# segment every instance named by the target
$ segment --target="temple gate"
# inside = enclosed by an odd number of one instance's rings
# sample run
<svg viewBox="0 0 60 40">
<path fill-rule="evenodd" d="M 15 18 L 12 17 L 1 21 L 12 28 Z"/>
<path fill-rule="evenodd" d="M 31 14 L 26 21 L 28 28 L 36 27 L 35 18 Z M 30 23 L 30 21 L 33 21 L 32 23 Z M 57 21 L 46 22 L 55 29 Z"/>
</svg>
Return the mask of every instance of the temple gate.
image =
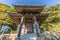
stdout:
<svg viewBox="0 0 60 40">
<path fill-rule="evenodd" d="M 43 22 L 44 24 L 44 22 L 48 16 L 50 14 L 48 13 L 41 13 L 45 6 L 43 5 L 37 6 L 39 5 L 35 6 L 37 5 L 16 5 L 15 3 L 14 7 L 16 10 L 17 11 L 13 13 L 9 12 L 8 11 L 9 16 L 13 19 L 16 24 L 17 26 L 18 24 L 18 30 L 19 28 L 18 33 L 17 39 L 20 40 L 22 39 L 18 37 L 22 37 L 20 36 L 27 34 L 35 34 L 37 36 L 35 37 L 40 37 L 39 33 L 40 35 L 40 26 Z"/>
</svg>

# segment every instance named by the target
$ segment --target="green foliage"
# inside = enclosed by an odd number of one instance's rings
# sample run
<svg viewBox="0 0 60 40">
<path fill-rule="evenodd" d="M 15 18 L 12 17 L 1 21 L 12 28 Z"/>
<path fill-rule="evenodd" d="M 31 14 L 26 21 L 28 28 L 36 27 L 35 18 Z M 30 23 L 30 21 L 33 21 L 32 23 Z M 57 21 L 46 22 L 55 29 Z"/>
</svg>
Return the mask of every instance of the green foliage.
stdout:
<svg viewBox="0 0 60 40">
<path fill-rule="evenodd" d="M 44 12 L 51 12 L 56 11 L 60 11 L 60 4 L 55 4 L 57 5 L 49 6 L 49 7 L 44 9 Z"/>
<path fill-rule="evenodd" d="M 16 30 L 16 26 L 17 25 L 13 24 L 13 20 L 7 15 L 9 14 L 4 13 L 0 13 L 0 26 L 4 25 L 8 25 L 9 26 L 14 30 Z"/>
<path fill-rule="evenodd" d="M 13 23 L 8 25 L 10 28 L 11 26 L 11 28 L 14 32 L 17 28 L 16 24 Z"/>
<path fill-rule="evenodd" d="M 0 27 L 1 29 L 2 25 L 6 25 L 10 26 L 13 30 L 16 30 L 16 26 L 13 21 L 6 12 L 6 11 L 15 12 L 15 9 L 5 4 L 0 3 Z"/>
<path fill-rule="evenodd" d="M 51 32 L 55 31 L 60 30 L 59 28 L 60 28 L 59 24 L 60 26 L 60 4 L 56 4 L 58 5 L 49 6 L 49 7 L 44 9 L 43 12 L 51 12 L 50 16 L 48 18 L 42 26 L 41 25 L 42 30 L 45 30 Z"/>
<path fill-rule="evenodd" d="M 51 12 L 51 13 L 45 22 L 41 27 L 41 29 L 47 31 L 52 32 L 56 32 L 60 30 L 60 11 L 59 13 L 60 8 L 59 10 L 60 5 L 59 4 L 57 5 L 46 8 L 45 12 L 50 12 Z M 46 11 L 46 10 L 47 10 L 48 11 Z"/>
<path fill-rule="evenodd" d="M 11 12 L 15 12 L 15 9 L 13 7 L 9 7 L 8 11 L 9 10 Z"/>
<path fill-rule="evenodd" d="M 59 23 L 60 21 L 60 13 L 55 12 L 57 13 L 52 13 L 48 19 L 47 20 L 48 22 L 54 24 L 55 23 Z"/>
<path fill-rule="evenodd" d="M 9 17 L 7 13 L 0 12 L 0 23 L 3 24 L 9 24 L 13 22 L 11 18 Z"/>
<path fill-rule="evenodd" d="M 8 6 L 7 6 L 4 4 L 0 4 L 0 12 L 6 12 L 8 10 Z"/>
<path fill-rule="evenodd" d="M 0 3 L 0 12 L 7 12 L 5 11 L 15 12 L 15 9 L 14 8 L 9 6 L 5 4 Z"/>
</svg>

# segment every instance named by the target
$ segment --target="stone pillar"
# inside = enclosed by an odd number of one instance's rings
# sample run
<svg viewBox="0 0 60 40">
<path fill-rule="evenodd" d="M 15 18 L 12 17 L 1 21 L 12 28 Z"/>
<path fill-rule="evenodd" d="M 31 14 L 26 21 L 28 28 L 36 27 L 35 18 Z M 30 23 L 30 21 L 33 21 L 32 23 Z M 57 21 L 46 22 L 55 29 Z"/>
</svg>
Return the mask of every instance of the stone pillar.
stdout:
<svg viewBox="0 0 60 40">
<path fill-rule="evenodd" d="M 18 37 L 17 35 L 18 39 L 21 35 L 21 34 L 23 23 L 24 16 L 23 18 L 22 16 L 20 24 L 18 26 Z"/>
<path fill-rule="evenodd" d="M 40 35 L 40 28 L 39 23 L 38 25 L 35 15 L 34 17 L 34 24 L 36 32 L 37 37 L 40 37 L 39 33 Z"/>
</svg>

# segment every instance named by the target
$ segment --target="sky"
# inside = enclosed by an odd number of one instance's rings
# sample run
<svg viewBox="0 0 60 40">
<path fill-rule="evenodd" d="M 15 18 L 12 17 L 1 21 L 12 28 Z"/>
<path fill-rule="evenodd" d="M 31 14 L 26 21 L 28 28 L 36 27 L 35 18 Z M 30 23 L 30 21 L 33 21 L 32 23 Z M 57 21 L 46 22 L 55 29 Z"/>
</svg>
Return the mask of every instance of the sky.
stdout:
<svg viewBox="0 0 60 40">
<path fill-rule="evenodd" d="M 46 7 L 57 4 L 60 4 L 60 0 L 0 0 L 0 2 L 6 4 L 10 6 L 13 6 L 13 4 L 22 4 L 26 5 L 27 4 L 32 5 L 37 4 L 38 5 L 42 4 L 46 6 Z"/>
</svg>

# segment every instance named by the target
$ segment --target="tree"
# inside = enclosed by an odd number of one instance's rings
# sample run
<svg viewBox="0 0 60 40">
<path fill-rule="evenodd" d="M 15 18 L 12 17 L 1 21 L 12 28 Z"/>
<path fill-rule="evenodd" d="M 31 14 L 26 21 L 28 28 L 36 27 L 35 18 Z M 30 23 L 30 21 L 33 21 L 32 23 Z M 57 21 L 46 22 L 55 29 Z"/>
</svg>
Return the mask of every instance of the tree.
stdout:
<svg viewBox="0 0 60 40">
<path fill-rule="evenodd" d="M 44 9 L 43 12 L 51 12 L 56 11 L 60 11 L 60 4 L 55 4 L 57 5 L 50 6 Z"/>
<path fill-rule="evenodd" d="M 55 31 L 60 30 L 60 25 L 57 24 L 60 24 L 60 12 L 56 11 L 55 11 L 53 12 L 52 12 L 45 22 L 41 27 L 41 29 L 46 31 L 53 32 L 57 32 Z"/>
<path fill-rule="evenodd" d="M 11 12 L 15 12 L 16 11 L 13 7 L 9 7 L 8 11 L 9 10 Z"/>
<path fill-rule="evenodd" d="M 2 25 L 6 25 L 10 26 L 13 30 L 16 29 L 16 26 L 14 22 L 13 23 L 13 19 L 11 19 L 7 13 L 5 12 L 9 10 L 11 12 L 15 12 L 15 9 L 14 8 L 9 6 L 5 4 L 0 3 L 0 27 L 1 29 Z"/>
</svg>

